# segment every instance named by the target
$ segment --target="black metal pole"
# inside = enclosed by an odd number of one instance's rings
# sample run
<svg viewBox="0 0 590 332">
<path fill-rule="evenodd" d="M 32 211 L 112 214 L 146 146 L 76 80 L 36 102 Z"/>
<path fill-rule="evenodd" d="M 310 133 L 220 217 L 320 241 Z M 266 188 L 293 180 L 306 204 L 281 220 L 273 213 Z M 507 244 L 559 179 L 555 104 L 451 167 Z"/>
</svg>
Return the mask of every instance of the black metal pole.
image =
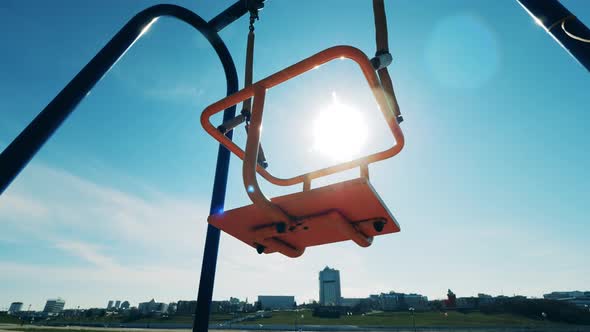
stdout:
<svg viewBox="0 0 590 332">
<path fill-rule="evenodd" d="M 221 31 L 225 27 L 233 22 L 248 12 L 247 0 L 241 0 L 243 1 L 238 1 L 216 16 L 208 22 L 209 26 L 216 31 Z"/>
<path fill-rule="evenodd" d="M 238 91 L 238 79 L 235 65 L 230 53 L 217 32 L 247 12 L 239 1 L 214 19 L 217 23 L 210 25 L 196 14 L 180 6 L 163 4 L 151 7 L 135 15 L 68 84 L 12 142 L 0 155 L 0 195 L 4 191 L 44 144 L 74 110 L 79 103 L 143 32 L 156 18 L 163 16 L 173 17 L 189 24 L 202 33 L 211 44 L 222 62 L 227 82 L 227 95 Z M 198 296 L 196 317 L 193 326 L 193 331 L 203 332 L 207 331 L 216 267 L 220 234 L 219 230 L 209 225 L 207 231 Z M 210 211 L 214 213 L 223 210 L 225 197 L 230 156 L 230 152 L 221 145 L 219 146 Z M 235 106 L 225 110 L 223 119 L 224 123 L 235 116 Z M 232 131 L 226 134 L 231 139 Z"/>
<path fill-rule="evenodd" d="M 572 35 L 585 39 L 590 39 L 590 30 L 565 7 L 557 0 L 517 0 L 521 5 L 533 18 L 539 24 L 563 47 L 581 64 L 590 72 L 590 43 L 572 37 Z"/>
<path fill-rule="evenodd" d="M 215 29 L 210 28 L 207 22 L 194 13 L 180 6 L 163 4 L 151 7 L 134 16 L 107 44 L 66 86 L 14 140 L 0 155 L 0 195 L 27 164 L 41 147 L 57 129 L 93 87 L 142 33 L 143 29 L 155 19 L 162 16 L 171 16 L 188 23 L 199 31 L 207 38 L 214 48 L 222 61 L 227 76 L 228 72 L 236 72 L 228 50 Z"/>
</svg>

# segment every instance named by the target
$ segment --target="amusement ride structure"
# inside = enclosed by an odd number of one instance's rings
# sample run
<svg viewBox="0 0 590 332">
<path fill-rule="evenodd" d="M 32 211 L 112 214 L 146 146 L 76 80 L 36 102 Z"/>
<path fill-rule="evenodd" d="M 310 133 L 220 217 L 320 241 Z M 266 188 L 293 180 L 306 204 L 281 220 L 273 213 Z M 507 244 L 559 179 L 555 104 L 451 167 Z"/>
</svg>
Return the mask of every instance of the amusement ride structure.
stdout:
<svg viewBox="0 0 590 332">
<path fill-rule="evenodd" d="M 279 253 L 289 257 L 299 257 L 307 247 L 351 240 L 362 247 L 370 246 L 375 236 L 399 232 L 399 225 L 369 182 L 369 164 L 396 156 L 404 147 L 404 138 L 400 125 L 403 120 L 387 67 L 392 63 L 392 56 L 389 52 L 387 27 L 384 0 L 372 0 L 376 35 L 376 54 L 371 59 L 360 50 L 351 46 L 333 46 L 256 82 L 252 82 L 255 31 L 254 26 L 265 0 L 239 0 L 208 22 L 193 12 L 180 6 L 164 4 L 145 9 L 130 20 L 13 141 L 0 155 L 0 194 L 2 193 L 93 87 L 134 42 L 161 16 L 173 17 L 190 25 L 203 34 L 215 50 L 223 66 L 227 83 L 227 97 L 210 105 L 201 115 L 201 123 L 206 132 L 220 143 L 215 174 L 193 332 L 207 332 L 221 229 L 262 254 Z M 332 60 L 346 58 L 357 63 L 373 94 L 392 135 L 393 142 L 390 148 L 370 155 L 290 178 L 278 178 L 269 173 L 261 144 L 261 134 L 265 95 L 269 89 Z M 590 71 L 590 30 L 556 0 L 519 0 L 520 4 L 574 57 Z M 232 57 L 218 32 L 245 14 L 250 14 L 244 88 L 238 92 L 238 77 Z M 224 212 L 230 152 L 243 160 L 242 172 L 244 187 L 253 204 Z M 257 174 L 274 185 L 285 186 L 301 184 L 303 191 L 270 199 L 263 194 L 258 183 Z M 360 178 L 312 189 L 311 182 L 317 178 L 359 167 Z M 232 142 L 232 131 L 243 123 L 248 133 L 245 150 Z M 223 111 L 223 122 L 216 126 L 211 123 L 210 117 Z M 236 116 L 236 106 L 242 102 L 242 110 Z"/>
</svg>

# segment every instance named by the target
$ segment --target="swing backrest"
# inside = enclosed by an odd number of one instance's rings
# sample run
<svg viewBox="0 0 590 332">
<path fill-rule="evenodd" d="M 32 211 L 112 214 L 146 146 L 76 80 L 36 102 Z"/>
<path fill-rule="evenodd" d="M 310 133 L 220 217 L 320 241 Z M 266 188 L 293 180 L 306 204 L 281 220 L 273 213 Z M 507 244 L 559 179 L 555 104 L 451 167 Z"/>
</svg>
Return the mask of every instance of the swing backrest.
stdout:
<svg viewBox="0 0 590 332">
<path fill-rule="evenodd" d="M 312 180 L 321 177 L 357 167 L 365 167 L 371 163 L 393 157 L 402 150 L 404 143 L 404 137 L 393 110 L 369 59 L 363 52 L 353 46 L 336 46 L 320 52 L 289 67 L 265 78 L 207 107 L 201 115 L 201 124 L 206 131 L 238 157 L 244 161 L 243 169 L 244 183 L 249 194 L 255 188 L 254 193 L 259 192 L 256 177 L 256 172 L 274 185 L 287 186 L 303 183 L 305 189 L 309 189 Z M 290 79 L 302 74 L 332 60 L 346 58 L 356 61 L 364 75 L 382 113 L 395 139 L 395 144 L 388 149 L 346 162 L 289 178 L 279 178 L 274 176 L 257 164 L 257 159 L 264 100 L 267 90 Z M 254 99 L 249 133 L 245 152 L 215 127 L 210 121 L 211 116 L 250 98 Z"/>
</svg>

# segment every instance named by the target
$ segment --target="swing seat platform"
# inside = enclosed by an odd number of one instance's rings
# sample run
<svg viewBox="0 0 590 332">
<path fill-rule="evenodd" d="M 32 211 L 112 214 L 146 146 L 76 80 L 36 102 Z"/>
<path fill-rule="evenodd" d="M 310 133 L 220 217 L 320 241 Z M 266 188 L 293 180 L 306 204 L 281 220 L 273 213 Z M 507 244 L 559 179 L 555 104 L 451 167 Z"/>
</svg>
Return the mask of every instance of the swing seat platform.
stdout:
<svg viewBox="0 0 590 332">
<path fill-rule="evenodd" d="M 210 215 L 207 221 L 213 226 L 255 248 L 259 254 L 279 253 L 291 257 L 301 256 L 307 247 L 351 240 L 361 247 L 371 246 L 374 236 L 400 232 L 399 225 L 369 182 L 369 164 L 390 158 L 398 154 L 404 146 L 404 137 L 393 108 L 371 62 L 363 52 L 353 47 L 341 45 L 329 48 L 265 78 L 207 107 L 201 115 L 201 123 L 204 129 L 227 149 L 243 160 L 242 173 L 244 187 L 253 204 L 224 212 L 217 212 Z M 395 141 L 390 148 L 359 158 L 289 178 L 278 178 L 269 173 L 261 162 L 260 144 L 265 97 L 269 89 L 330 61 L 344 58 L 350 59 L 358 64 Z M 220 127 L 234 128 L 236 123 L 243 122 L 239 116 L 225 120 L 219 128 L 210 123 L 212 116 L 250 98 L 253 99 L 245 151 L 233 142 Z M 303 191 L 270 199 L 265 196 L 258 183 L 257 175 L 280 187 L 303 184 Z M 360 178 L 313 189 L 310 182 L 316 179 L 357 167 L 360 171 Z"/>
<path fill-rule="evenodd" d="M 277 223 L 259 205 L 253 204 L 209 216 L 207 222 L 263 253 L 279 252 L 291 257 L 300 256 L 306 247 L 351 240 L 364 247 L 370 246 L 374 236 L 400 232 L 399 225 L 366 178 L 355 179 L 305 191 L 272 198 L 271 202 L 290 215 L 298 216 L 293 224 Z"/>
</svg>

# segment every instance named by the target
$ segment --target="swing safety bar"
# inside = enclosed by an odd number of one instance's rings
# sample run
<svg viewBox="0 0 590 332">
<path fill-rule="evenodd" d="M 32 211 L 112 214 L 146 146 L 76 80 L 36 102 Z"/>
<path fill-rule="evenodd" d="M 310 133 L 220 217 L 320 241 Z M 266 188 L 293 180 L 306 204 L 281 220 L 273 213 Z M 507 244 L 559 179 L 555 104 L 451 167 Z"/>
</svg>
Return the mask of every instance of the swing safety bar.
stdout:
<svg viewBox="0 0 590 332">
<path fill-rule="evenodd" d="M 201 123 L 204 129 L 218 141 L 244 161 L 243 170 L 244 182 L 247 192 L 255 203 L 259 203 L 261 199 L 268 202 L 267 198 L 263 198 L 256 179 L 256 172 L 272 184 L 283 186 L 287 186 L 304 183 L 304 190 L 309 190 L 311 180 L 360 166 L 362 172 L 368 164 L 393 157 L 401 151 L 404 145 L 404 137 L 393 110 L 381 85 L 374 68 L 369 59 L 362 51 L 354 47 L 341 45 L 329 48 L 303 60 L 285 69 L 267 77 L 207 107 L 201 115 Z M 376 99 L 378 105 L 395 139 L 395 145 L 388 149 L 346 162 L 289 178 L 279 178 L 274 176 L 257 164 L 257 159 L 265 95 L 267 90 L 273 87 L 330 61 L 341 58 L 347 58 L 356 62 L 360 67 Z M 210 122 L 210 117 L 249 98 L 254 98 L 250 127 L 245 151 L 230 140 Z"/>
</svg>

